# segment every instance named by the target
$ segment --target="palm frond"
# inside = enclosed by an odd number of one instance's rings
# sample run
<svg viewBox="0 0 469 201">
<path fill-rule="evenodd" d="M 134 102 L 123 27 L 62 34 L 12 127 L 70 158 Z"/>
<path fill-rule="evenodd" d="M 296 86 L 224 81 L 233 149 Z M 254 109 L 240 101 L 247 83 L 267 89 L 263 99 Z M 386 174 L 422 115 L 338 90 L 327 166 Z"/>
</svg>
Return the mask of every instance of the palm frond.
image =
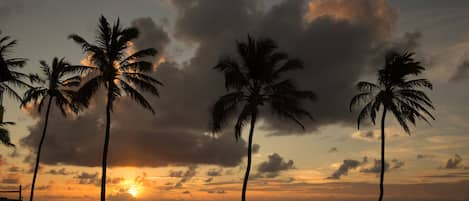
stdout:
<svg viewBox="0 0 469 201">
<path fill-rule="evenodd" d="M 222 59 L 218 62 L 218 64 L 213 68 L 220 71 L 224 73 L 225 81 L 225 88 L 228 90 L 232 89 L 236 89 L 238 90 L 247 85 L 248 84 L 246 75 L 245 74 L 241 69 L 239 65 L 233 58 L 227 57 Z"/>
<path fill-rule="evenodd" d="M 123 80 L 119 80 L 121 85 L 124 92 L 128 95 L 140 105 L 146 109 L 150 110 L 154 115 L 155 112 L 150 103 L 146 100 L 144 96 L 142 95 L 134 88 L 129 84 Z"/>
<path fill-rule="evenodd" d="M 245 100 L 245 96 L 244 93 L 236 91 L 238 92 L 235 92 L 229 93 L 219 98 L 215 104 L 214 105 L 211 111 L 212 115 L 212 131 L 215 133 L 221 131 L 222 126 L 226 123 L 227 118 L 231 116 L 237 109 L 239 104 L 244 100 Z"/>
</svg>

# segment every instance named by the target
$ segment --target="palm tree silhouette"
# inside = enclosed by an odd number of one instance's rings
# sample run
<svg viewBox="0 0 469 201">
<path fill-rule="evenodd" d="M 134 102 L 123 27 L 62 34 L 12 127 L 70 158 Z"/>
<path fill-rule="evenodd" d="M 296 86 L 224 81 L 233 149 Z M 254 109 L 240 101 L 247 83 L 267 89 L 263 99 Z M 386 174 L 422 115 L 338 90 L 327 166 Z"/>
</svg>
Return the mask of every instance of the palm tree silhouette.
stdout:
<svg viewBox="0 0 469 201">
<path fill-rule="evenodd" d="M 10 137 L 9 132 L 5 127 L 7 125 L 14 125 L 14 123 L 12 122 L 0 122 L 0 143 L 1 143 L 7 146 L 14 147 L 15 145 L 11 143 L 11 141 Z"/>
<path fill-rule="evenodd" d="M 34 196 L 34 189 L 40 160 L 41 150 L 46 134 L 51 106 L 54 101 L 57 106 L 61 111 L 64 116 L 67 115 L 68 111 L 70 110 L 76 113 L 78 111 L 78 107 L 72 102 L 74 97 L 76 96 L 76 92 L 72 90 L 73 87 L 77 87 L 80 85 L 81 77 L 76 74 L 87 70 L 87 67 L 83 66 L 72 66 L 63 59 L 65 58 L 54 58 L 50 67 L 45 61 L 40 61 L 41 66 L 40 66 L 47 81 L 42 80 L 42 83 L 46 83 L 44 86 L 32 88 L 25 92 L 25 96 L 22 103 L 23 107 L 31 103 L 36 104 L 38 112 L 40 112 L 45 102 L 47 106 L 45 117 L 45 122 L 41 138 L 38 146 L 30 194 L 30 201 L 32 201 Z"/>
<path fill-rule="evenodd" d="M 15 89 L 27 89 L 31 87 L 27 82 L 28 79 L 31 82 L 37 81 L 37 76 L 30 74 L 26 74 L 18 71 L 18 69 L 23 67 L 26 63 L 27 59 L 23 58 L 9 58 L 9 54 L 17 43 L 17 40 L 12 40 L 10 36 L 0 36 L 0 127 L 0 139 L 3 144 L 10 146 L 15 146 L 11 143 L 8 130 L 3 126 L 8 125 L 12 125 L 12 122 L 3 122 L 3 118 L 5 110 L 3 103 L 3 97 L 4 93 L 16 100 L 20 101 L 23 99 Z M 0 34 L 2 34 L 1 30 Z"/>
<path fill-rule="evenodd" d="M 268 104 L 271 111 L 276 115 L 291 120 L 304 129 L 304 127 L 300 119 L 304 117 L 312 118 L 309 112 L 302 107 L 302 101 L 306 99 L 315 100 L 315 94 L 310 91 L 299 91 L 292 80 L 283 78 L 284 74 L 291 71 L 302 69 L 303 65 L 301 61 L 296 59 L 290 59 L 286 53 L 276 51 L 277 47 L 276 43 L 270 39 L 255 39 L 248 35 L 247 42 L 237 42 L 237 53 L 239 54 L 241 61 L 237 61 L 233 58 L 227 57 L 220 60 L 214 69 L 221 71 L 224 75 L 225 79 L 225 86 L 228 93 L 220 97 L 214 105 L 212 109 L 212 129 L 214 133 L 219 132 L 229 118 L 241 108 L 238 118 L 234 127 L 234 133 L 237 141 L 241 135 L 242 129 L 247 121 L 250 120 L 250 127 L 248 145 L 248 156 L 247 167 L 244 179 L 242 193 L 242 201 L 246 201 L 246 192 L 247 184 L 251 167 L 252 143 L 255 125 L 259 114 L 259 107 Z"/>
<path fill-rule="evenodd" d="M 105 17 L 101 16 L 98 27 L 98 34 L 96 40 L 96 44 L 91 44 L 78 35 L 74 34 L 68 36 L 81 46 L 84 52 L 88 54 L 91 63 L 96 66 L 90 73 L 93 76 L 78 90 L 78 99 L 87 107 L 90 99 L 102 85 L 107 91 L 106 123 L 105 138 L 103 151 L 102 164 L 101 195 L 101 201 L 105 201 L 106 185 L 106 175 L 107 159 L 110 135 L 110 120 L 114 101 L 124 93 L 129 96 L 140 105 L 154 113 L 152 106 L 136 88 L 144 92 L 148 92 L 153 95 L 160 96 L 155 85 L 162 85 L 162 83 L 146 74 L 152 71 L 154 65 L 150 62 L 140 60 L 144 57 L 156 55 L 157 51 L 151 48 L 140 50 L 130 55 L 125 54 L 130 42 L 138 37 L 139 33 L 137 29 L 132 27 L 128 28 L 121 27 L 119 20 L 111 27 Z"/>
<path fill-rule="evenodd" d="M 417 119 L 423 120 L 430 124 L 428 118 L 435 119 L 426 107 L 434 109 L 431 101 L 425 93 L 417 88 L 426 88 L 431 90 L 434 86 L 426 79 L 415 79 L 409 80 L 409 76 L 419 76 L 425 69 L 420 63 L 413 58 L 414 53 L 405 52 L 401 53 L 395 51 L 391 51 L 386 55 L 384 68 L 378 71 L 378 80 L 377 84 L 363 81 L 357 83 L 357 87 L 360 93 L 353 97 L 350 104 L 350 112 L 356 106 L 364 105 L 359 114 L 357 121 L 357 126 L 359 130 L 361 122 L 367 118 L 371 119 L 372 123 L 375 124 L 376 114 L 380 112 L 381 105 L 383 109 L 381 120 L 381 165 L 379 201 L 382 201 L 384 189 L 385 155 L 385 120 L 387 112 L 390 111 L 395 117 L 404 131 L 410 135 L 409 122 L 415 126 Z"/>
<path fill-rule="evenodd" d="M 13 47 L 17 44 L 17 40 L 11 40 L 11 36 L 2 36 L 0 39 L 0 122 L 3 122 L 3 115 L 4 111 L 3 102 L 3 94 L 5 93 L 16 100 L 21 101 L 21 96 L 15 91 L 15 87 L 26 89 L 32 87 L 24 81 L 27 79 L 30 79 L 31 77 L 23 73 L 17 71 L 17 69 L 23 67 L 26 63 L 27 59 L 23 58 L 8 58 L 10 52 L 11 53 Z"/>
</svg>

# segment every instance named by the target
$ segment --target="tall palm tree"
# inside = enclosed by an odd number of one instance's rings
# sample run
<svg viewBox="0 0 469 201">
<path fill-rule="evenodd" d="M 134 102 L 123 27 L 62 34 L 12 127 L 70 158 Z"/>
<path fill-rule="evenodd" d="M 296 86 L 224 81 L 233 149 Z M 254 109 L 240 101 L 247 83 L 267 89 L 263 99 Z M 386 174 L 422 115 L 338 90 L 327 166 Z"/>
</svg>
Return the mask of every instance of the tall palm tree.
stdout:
<svg viewBox="0 0 469 201">
<path fill-rule="evenodd" d="M 32 201 L 34 196 L 34 191 L 41 153 L 42 147 L 46 134 L 51 106 L 54 102 L 61 111 L 64 116 L 67 115 L 67 111 L 71 110 L 76 113 L 78 111 L 78 107 L 72 102 L 77 93 L 71 89 L 80 85 L 81 77 L 77 73 L 82 72 L 88 68 L 81 66 L 72 66 L 62 58 L 54 58 L 50 67 L 45 61 L 40 61 L 41 66 L 40 66 L 46 79 L 43 81 L 44 85 L 39 87 L 32 88 L 26 91 L 22 104 L 23 107 L 31 103 L 35 104 L 39 113 L 46 102 L 47 106 L 45 117 L 45 122 L 43 130 L 36 154 L 36 158 L 30 194 L 30 201 Z"/>
<path fill-rule="evenodd" d="M 14 147 L 15 145 L 11 143 L 11 141 L 10 137 L 9 132 L 5 127 L 7 125 L 14 125 L 14 123 L 12 122 L 0 122 L 0 143 L 1 143 L 5 145 L 10 147 Z"/>
<path fill-rule="evenodd" d="M 240 112 L 234 127 L 234 133 L 237 141 L 241 135 L 241 132 L 246 122 L 250 121 L 250 128 L 248 142 L 248 157 L 242 192 L 242 200 L 246 201 L 246 191 L 251 165 L 252 145 L 254 130 L 257 118 L 259 117 L 259 108 L 267 104 L 272 112 L 276 115 L 291 120 L 304 129 L 301 118 L 306 117 L 313 119 L 309 112 L 304 109 L 301 102 L 306 99 L 315 100 L 314 92 L 298 90 L 292 80 L 284 78 L 284 74 L 294 70 L 302 69 L 303 65 L 301 61 L 296 59 L 290 59 L 286 53 L 277 51 L 277 45 L 272 39 L 255 39 L 249 36 L 246 42 L 237 42 L 237 52 L 240 58 L 240 62 L 230 57 L 222 58 L 214 68 L 222 72 L 225 78 L 225 86 L 228 93 L 220 97 L 212 109 L 213 133 L 220 132 L 222 128 L 229 118 L 241 108 Z"/>
<path fill-rule="evenodd" d="M 350 104 L 350 112 L 356 106 L 363 106 L 357 120 L 357 126 L 359 130 L 362 121 L 368 118 L 375 124 L 376 115 L 380 110 L 382 105 L 381 130 L 381 165 L 379 201 L 382 201 L 383 197 L 384 185 L 383 186 L 385 167 L 385 120 L 387 112 L 390 111 L 395 117 L 404 131 L 410 135 L 410 130 L 408 123 L 416 124 L 416 118 L 430 123 L 428 118 L 435 119 L 429 111 L 428 108 L 434 109 L 431 101 L 427 95 L 419 88 L 433 89 L 432 84 L 426 79 L 409 79 L 410 76 L 419 76 L 425 69 L 420 63 L 413 58 L 414 53 L 405 52 L 401 53 L 395 51 L 391 51 L 386 55 L 384 68 L 378 70 L 378 79 L 377 83 L 363 82 L 358 82 L 356 85 L 360 93 L 353 97 Z"/>
<path fill-rule="evenodd" d="M 121 27 L 118 19 L 111 27 L 105 17 L 101 16 L 98 27 L 98 34 L 96 40 L 96 44 L 89 43 L 79 35 L 73 34 L 68 37 L 73 40 L 81 46 L 84 52 L 88 54 L 91 62 L 96 67 L 90 72 L 91 78 L 78 90 L 78 96 L 81 102 L 88 106 L 90 98 L 94 95 L 99 88 L 103 87 L 107 90 L 106 125 L 102 162 L 101 197 L 101 201 L 105 201 L 107 159 L 110 135 L 110 130 L 111 114 L 115 100 L 124 94 L 130 97 L 140 105 L 154 113 L 152 106 L 139 91 L 148 92 L 153 95 L 159 95 L 156 85 L 162 85 L 162 83 L 146 74 L 152 71 L 154 65 L 150 62 L 140 60 L 144 57 L 156 55 L 157 51 L 152 48 L 137 51 L 131 55 L 127 55 L 126 51 L 129 47 L 129 42 L 138 37 L 139 33 L 137 29 L 132 27 L 126 28 Z"/>
</svg>

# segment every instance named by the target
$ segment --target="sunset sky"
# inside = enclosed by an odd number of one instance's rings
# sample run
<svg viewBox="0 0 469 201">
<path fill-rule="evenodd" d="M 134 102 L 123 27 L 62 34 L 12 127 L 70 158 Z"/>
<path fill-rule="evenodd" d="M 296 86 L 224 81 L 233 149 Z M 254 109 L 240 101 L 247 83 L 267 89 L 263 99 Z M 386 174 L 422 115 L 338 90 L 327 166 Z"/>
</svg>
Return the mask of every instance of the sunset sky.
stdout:
<svg viewBox="0 0 469 201">
<path fill-rule="evenodd" d="M 354 86 L 358 80 L 375 81 L 376 69 L 382 67 L 385 51 L 389 49 L 414 51 L 427 70 L 422 76 L 434 83 L 434 91 L 427 91 L 434 103 L 436 120 L 430 125 L 419 121 L 408 136 L 390 115 L 387 122 L 387 160 L 389 167 L 385 177 L 385 201 L 465 201 L 469 200 L 469 82 L 469 1 L 465 0 L 243 0 L 137 0 L 62 1 L 56 0 L 0 0 L 0 31 L 20 41 L 11 56 L 29 58 L 24 72 L 39 73 L 39 60 L 51 61 L 53 57 L 64 57 L 72 64 L 86 63 L 86 56 L 78 45 L 66 37 L 74 32 L 90 41 L 94 41 L 99 17 L 103 15 L 113 22 L 119 17 L 124 25 L 139 28 L 140 36 L 133 44 L 135 49 L 156 48 L 159 53 L 155 59 L 155 71 L 151 74 L 166 85 L 160 89 L 161 98 L 147 96 L 156 111 L 155 116 L 124 97 L 117 102 L 112 117 L 108 177 L 108 199 L 114 201 L 182 201 L 226 201 L 239 200 L 246 163 L 246 140 L 235 141 L 232 126 L 215 136 L 210 133 L 210 106 L 225 93 L 223 75 L 212 69 L 220 57 L 235 53 L 235 40 L 245 40 L 247 34 L 275 39 L 281 50 L 304 62 L 305 69 L 292 75 L 302 89 L 313 90 L 319 99 L 307 107 L 316 120 L 305 122 L 307 130 L 303 131 L 289 122 L 273 118 L 265 110 L 254 134 L 255 150 L 253 168 L 247 194 L 250 201 L 363 201 L 376 200 L 378 193 L 379 169 L 376 165 L 380 152 L 379 125 L 369 125 L 356 130 L 356 114 L 348 111 L 349 101 L 357 92 Z M 104 136 L 105 98 L 101 90 L 86 112 L 66 118 L 53 106 L 36 186 L 36 201 L 95 200 L 99 199 L 100 165 Z M 20 184 L 27 190 L 22 194 L 27 198 L 32 177 L 31 170 L 44 121 L 43 116 L 27 109 L 19 109 L 19 103 L 7 97 L 4 101 L 6 112 L 4 120 L 18 123 L 9 127 L 16 149 L 0 146 L 0 191 L 15 188 Z"/>
</svg>

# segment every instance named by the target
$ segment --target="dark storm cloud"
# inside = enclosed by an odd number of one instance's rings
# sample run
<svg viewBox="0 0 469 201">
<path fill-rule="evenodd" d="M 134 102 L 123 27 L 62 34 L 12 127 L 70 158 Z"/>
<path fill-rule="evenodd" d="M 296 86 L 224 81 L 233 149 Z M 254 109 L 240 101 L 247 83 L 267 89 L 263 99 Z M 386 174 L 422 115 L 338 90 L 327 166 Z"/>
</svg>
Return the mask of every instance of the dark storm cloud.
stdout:
<svg viewBox="0 0 469 201">
<path fill-rule="evenodd" d="M 347 176 L 349 171 L 357 168 L 363 164 L 367 162 L 367 158 L 365 157 L 363 161 L 354 160 L 350 159 L 344 160 L 343 162 L 337 170 L 329 177 L 326 178 L 329 179 L 337 180 L 341 178 L 341 176 Z"/>
<path fill-rule="evenodd" d="M 448 160 L 445 167 L 447 169 L 456 169 L 461 167 L 462 161 L 463 160 L 461 156 L 457 154 L 455 154 L 454 158 L 452 158 L 448 159 Z"/>
<path fill-rule="evenodd" d="M 136 105 L 129 100 L 124 98 L 117 102 L 111 124 L 112 139 L 109 156 L 110 166 L 150 166 L 155 167 L 171 165 L 202 164 L 211 164 L 225 166 L 237 166 L 245 154 L 245 141 L 236 142 L 230 133 L 225 134 L 214 137 L 207 133 L 209 104 L 202 88 L 212 88 L 208 86 L 201 87 L 198 83 L 202 78 L 198 76 L 196 72 L 189 73 L 185 70 L 180 70 L 175 63 L 166 62 L 158 66 L 158 69 L 154 76 L 166 85 L 160 88 L 161 98 L 147 96 L 157 112 L 155 116 Z M 104 99 L 100 91 L 91 108 L 75 120 L 62 118 L 54 107 L 52 114 L 48 138 L 44 147 L 44 162 L 48 164 L 58 164 L 56 163 L 87 166 L 100 166 L 100 160 L 98 156 L 102 151 L 102 146 L 104 127 Z M 134 20 L 134 24 L 140 27 L 141 36 L 134 44 L 139 48 L 155 47 L 164 54 L 167 43 L 165 39 L 156 44 L 155 37 L 163 36 L 167 33 L 156 33 L 163 30 L 147 18 Z M 23 144 L 33 148 L 37 144 L 43 123 L 43 118 L 38 124 L 30 128 L 32 134 L 22 140 Z"/>
<path fill-rule="evenodd" d="M 456 71 L 452 77 L 450 81 L 457 82 L 467 79 L 469 76 L 469 62 L 468 60 L 464 60 L 457 68 Z"/>
<path fill-rule="evenodd" d="M 286 160 L 278 154 L 274 153 L 268 156 L 268 160 L 261 163 L 259 165 L 257 169 L 257 175 L 255 176 L 259 177 L 274 178 L 278 176 L 280 172 L 285 171 L 292 169 L 295 169 L 293 160 Z"/>
<path fill-rule="evenodd" d="M 232 128 L 216 137 L 207 134 L 210 120 L 209 109 L 218 97 L 225 93 L 222 75 L 212 69 L 221 56 L 234 53 L 235 40 L 245 39 L 248 32 L 260 36 L 267 36 L 277 41 L 281 50 L 285 51 L 293 57 L 303 59 L 305 66 L 305 71 L 291 74 L 301 89 L 315 91 L 319 97 L 319 101 L 307 106 L 317 120 L 313 122 L 305 122 L 308 129 L 313 130 L 320 125 L 342 122 L 352 122 L 347 107 L 349 100 L 356 92 L 353 86 L 372 57 L 374 46 L 386 40 L 394 21 L 392 10 L 385 1 L 362 0 L 358 1 L 345 1 L 337 8 L 338 4 L 332 4 L 327 8 L 351 11 L 358 8 L 363 12 L 358 16 L 353 15 L 348 18 L 337 18 L 327 13 L 314 19 L 306 20 L 305 16 L 309 9 L 307 1 L 285 1 L 266 11 L 260 10 L 258 2 L 249 0 L 233 1 L 211 1 L 203 0 L 194 2 L 176 1 L 180 16 L 175 25 L 175 36 L 198 46 L 193 58 L 183 64 L 168 61 L 158 66 L 155 77 L 166 85 L 160 88 L 161 98 L 148 97 L 156 111 L 155 117 L 124 97 L 117 102 L 112 119 L 109 161 L 110 166 L 148 166 L 155 167 L 171 165 L 210 164 L 225 166 L 238 166 L 245 153 L 246 142 L 242 140 L 236 143 L 232 134 Z M 43 162 L 47 164 L 64 164 L 84 166 L 99 166 L 104 132 L 104 96 L 98 96 L 93 107 L 75 120 L 62 118 L 54 107 L 51 116 L 47 141 L 44 146 Z M 161 26 L 155 23 L 149 18 L 142 18 L 133 21 L 134 25 L 140 28 L 141 36 L 134 44 L 138 48 L 156 47 L 164 55 L 168 43 L 167 34 Z M 265 111 L 266 126 L 262 129 L 268 130 L 271 135 L 284 135 L 298 132 L 298 127 L 269 116 Z M 44 120 L 40 119 L 38 123 L 30 128 L 31 134 L 22 140 L 22 144 L 32 149 L 37 145 Z"/>
<path fill-rule="evenodd" d="M 139 37 L 141 39 L 134 41 L 133 44 L 136 50 L 144 49 L 149 48 L 154 48 L 158 50 L 158 54 L 157 58 L 161 57 L 165 52 L 164 52 L 170 41 L 169 37 L 165 30 L 164 30 L 162 26 L 155 23 L 152 18 L 148 17 L 144 18 L 140 18 L 136 19 L 131 22 L 131 26 L 135 27 L 140 30 Z"/>
</svg>

